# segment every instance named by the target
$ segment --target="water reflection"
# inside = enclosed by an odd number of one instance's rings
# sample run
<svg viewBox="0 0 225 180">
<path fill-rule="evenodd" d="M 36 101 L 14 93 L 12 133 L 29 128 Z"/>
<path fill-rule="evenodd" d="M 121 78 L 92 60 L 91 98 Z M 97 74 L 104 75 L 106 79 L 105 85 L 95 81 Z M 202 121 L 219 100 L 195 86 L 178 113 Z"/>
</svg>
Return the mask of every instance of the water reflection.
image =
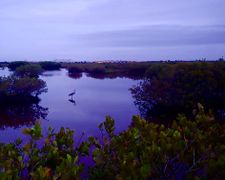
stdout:
<svg viewBox="0 0 225 180">
<path fill-rule="evenodd" d="M 63 69 L 60 71 L 54 71 L 46 72 L 39 77 L 47 83 L 48 92 L 44 93 L 39 96 L 41 100 L 38 106 L 32 105 L 32 107 L 23 108 L 19 110 L 11 108 L 10 112 L 14 112 L 12 116 L 8 111 L 2 111 L 1 119 L 2 125 L 0 125 L 4 130 L 0 131 L 0 141 L 12 140 L 16 137 L 21 135 L 21 128 L 31 125 L 34 121 L 34 119 L 40 119 L 44 118 L 47 120 L 42 120 L 41 123 L 44 130 L 46 130 L 50 126 L 57 130 L 61 127 L 68 127 L 75 130 L 78 137 L 85 131 L 85 136 L 95 135 L 99 135 L 98 125 L 105 120 L 106 115 L 109 115 L 116 120 L 116 132 L 120 132 L 128 127 L 131 121 L 132 116 L 139 114 L 138 110 L 133 103 L 132 97 L 128 89 L 137 82 L 127 78 L 103 79 L 98 79 L 86 76 L 86 74 L 80 74 L 72 75 L 68 74 L 67 70 Z M 74 91 L 75 88 L 76 93 L 71 99 L 68 95 Z M 11 120 L 6 119 L 11 115 Z M 21 112 L 18 118 L 15 116 Z M 0 71 L 0 75 L 4 73 Z M 13 128 L 18 127 L 18 130 Z M 49 109 L 42 108 L 44 107 Z"/>
<path fill-rule="evenodd" d="M 115 79 L 116 77 L 103 74 L 100 74 L 96 73 L 98 74 L 94 73 L 96 74 L 88 73 L 87 72 L 87 77 L 89 77 L 97 79 L 104 79 L 108 78 L 111 79 Z"/>
<path fill-rule="evenodd" d="M 51 70 L 53 71 L 46 71 L 42 73 L 42 76 L 50 77 L 58 75 L 60 75 L 60 71 L 56 70 Z"/>
<path fill-rule="evenodd" d="M 139 114 L 137 109 L 133 103 L 133 100 L 129 90 L 130 87 L 138 82 L 127 78 L 105 79 L 103 80 L 89 77 L 84 74 L 83 73 L 82 78 L 78 79 L 71 78 L 66 69 L 62 69 L 59 74 L 50 77 L 44 76 L 40 77 L 47 82 L 48 92 L 40 96 L 41 100 L 41 105 L 49 108 L 49 113 L 47 117 L 49 121 L 45 122 L 45 126 L 52 125 L 57 129 L 61 127 L 61 126 L 68 127 L 75 130 L 80 135 L 83 131 L 88 136 L 98 134 L 98 126 L 101 122 L 105 120 L 106 115 L 111 115 L 115 119 L 116 123 L 116 128 L 117 132 L 125 129 L 129 126 L 132 116 L 136 114 Z M 75 88 L 76 92 L 72 100 L 68 95 L 74 91 Z"/>
<path fill-rule="evenodd" d="M 124 78 L 128 78 L 134 80 L 139 80 L 143 78 L 143 76 L 142 75 L 132 74 L 130 72 L 130 74 L 123 72 L 125 73 L 86 73 L 86 76 L 89 77 L 97 79 L 109 79 Z"/>
<path fill-rule="evenodd" d="M 72 103 L 72 104 L 76 106 L 76 101 L 74 99 L 74 95 L 76 94 L 76 90 L 75 90 L 67 96 L 71 97 L 70 98 L 68 101 Z"/>
<path fill-rule="evenodd" d="M 73 99 L 70 99 L 67 101 L 71 102 L 75 107 L 77 105 L 75 100 Z"/>
<path fill-rule="evenodd" d="M 11 73 L 8 68 L 4 67 L 1 67 L 0 70 L 0 77 L 6 77 L 10 75 Z"/>
<path fill-rule="evenodd" d="M 23 126 L 30 126 L 34 124 L 36 120 L 41 119 L 45 119 L 48 113 L 48 108 L 45 108 L 37 104 L 25 104 L 27 105 L 13 106 L 8 106 L 4 107 L 0 106 L 0 129 L 13 128 L 19 128 Z"/>
</svg>

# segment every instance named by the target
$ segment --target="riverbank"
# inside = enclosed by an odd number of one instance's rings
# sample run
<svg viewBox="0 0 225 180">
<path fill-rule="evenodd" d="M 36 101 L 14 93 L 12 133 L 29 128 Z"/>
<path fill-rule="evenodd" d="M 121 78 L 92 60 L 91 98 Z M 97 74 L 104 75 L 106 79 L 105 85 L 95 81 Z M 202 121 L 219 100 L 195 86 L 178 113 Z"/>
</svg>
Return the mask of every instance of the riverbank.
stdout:
<svg viewBox="0 0 225 180">
<path fill-rule="evenodd" d="M 82 73 L 87 73 L 91 77 L 99 78 L 106 77 L 111 78 L 122 77 L 126 77 L 134 79 L 142 79 L 151 75 L 152 71 L 166 67 L 181 66 L 186 65 L 186 66 L 202 64 L 206 64 L 212 66 L 223 63 L 224 59 L 222 58 L 216 61 L 206 61 L 202 60 L 190 61 L 145 61 L 141 62 L 131 61 L 127 61 L 109 62 L 105 61 L 87 62 L 55 62 L 51 61 L 31 62 L 26 61 L 4 62 L 0 62 L 0 67 L 8 67 L 12 71 L 13 71 L 20 66 L 31 64 L 37 64 L 41 66 L 44 71 L 59 70 L 63 68 L 67 69 L 70 76 L 76 76 Z"/>
</svg>

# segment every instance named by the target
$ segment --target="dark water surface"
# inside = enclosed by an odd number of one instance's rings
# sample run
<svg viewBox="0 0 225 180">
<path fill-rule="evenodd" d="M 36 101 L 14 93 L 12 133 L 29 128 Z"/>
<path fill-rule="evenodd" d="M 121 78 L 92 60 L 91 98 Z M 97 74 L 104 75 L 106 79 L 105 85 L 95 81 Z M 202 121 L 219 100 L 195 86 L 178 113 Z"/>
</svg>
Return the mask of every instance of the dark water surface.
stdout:
<svg viewBox="0 0 225 180">
<path fill-rule="evenodd" d="M 82 132 L 85 132 L 86 136 L 99 134 L 98 125 L 105 120 L 105 116 L 108 115 L 115 119 L 117 132 L 121 131 L 127 128 L 131 121 L 132 115 L 137 115 L 139 113 L 133 102 L 131 94 L 129 90 L 133 85 L 137 84 L 137 81 L 126 78 L 106 79 L 95 79 L 87 76 L 84 74 L 80 79 L 74 79 L 68 76 L 66 70 L 62 69 L 61 71 L 57 71 L 47 72 L 40 77 L 47 83 L 48 92 L 40 95 L 41 100 L 38 107 L 34 107 L 32 113 L 38 113 L 43 110 L 46 114 L 46 118 L 41 120 L 42 127 L 46 130 L 49 125 L 57 130 L 62 126 L 71 128 L 75 130 L 75 134 L 79 137 Z M 0 122 L 1 126 L 0 133 L 0 142 L 6 142 L 11 141 L 18 137 L 22 137 L 21 129 L 25 127 L 31 126 L 34 121 L 25 119 L 23 123 L 20 118 L 16 119 L 16 112 L 14 112 L 14 118 L 9 125 L 2 115 L 0 113 Z M 10 74 L 7 69 L 3 70 L 0 70 L 0 76 L 6 76 Z M 76 90 L 76 94 L 74 95 L 73 102 L 69 101 L 70 97 L 67 95 L 75 90 Z"/>
</svg>

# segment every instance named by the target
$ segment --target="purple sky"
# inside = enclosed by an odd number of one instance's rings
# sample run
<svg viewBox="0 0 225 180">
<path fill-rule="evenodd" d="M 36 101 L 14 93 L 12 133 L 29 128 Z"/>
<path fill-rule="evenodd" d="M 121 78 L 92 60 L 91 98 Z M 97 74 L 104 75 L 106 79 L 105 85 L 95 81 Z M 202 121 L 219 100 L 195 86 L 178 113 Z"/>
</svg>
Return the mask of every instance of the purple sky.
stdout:
<svg viewBox="0 0 225 180">
<path fill-rule="evenodd" d="M 0 61 L 5 60 L 50 60 L 61 59 L 84 60 L 154 60 L 181 59 L 192 60 L 204 58 L 211 59 L 217 59 L 225 55 L 225 0 L 188 0 L 188 1 L 176 0 L 70 0 L 0 0 Z"/>
</svg>

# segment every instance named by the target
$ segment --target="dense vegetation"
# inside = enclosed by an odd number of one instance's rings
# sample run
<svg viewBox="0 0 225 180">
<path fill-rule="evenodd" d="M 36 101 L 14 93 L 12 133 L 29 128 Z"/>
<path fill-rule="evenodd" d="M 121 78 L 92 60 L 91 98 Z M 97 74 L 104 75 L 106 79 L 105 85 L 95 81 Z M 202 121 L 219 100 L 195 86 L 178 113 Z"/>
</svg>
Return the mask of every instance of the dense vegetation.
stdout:
<svg viewBox="0 0 225 180">
<path fill-rule="evenodd" d="M 21 66 L 31 64 L 29 62 L 25 61 L 16 61 L 8 63 L 8 65 L 7 65 L 10 70 L 13 71 L 17 68 Z"/>
<path fill-rule="evenodd" d="M 12 143 L 8 144 L 0 144 L 0 179 L 80 179 L 84 178 L 93 179 L 174 179 L 195 178 L 222 179 L 225 175 L 225 128 L 224 124 L 220 124 L 215 120 L 211 114 L 205 114 L 203 107 L 199 103 L 198 112 L 194 120 L 190 120 L 180 114 L 177 119 L 171 125 L 167 126 L 151 123 L 139 117 L 134 117 L 131 126 L 125 131 L 117 135 L 114 132 L 115 128 L 113 119 L 107 117 L 105 122 L 98 126 L 102 135 L 98 138 L 92 137 L 80 144 L 78 138 L 75 142 L 73 137 L 74 131 L 62 128 L 57 134 L 53 129 L 49 128 L 47 135 L 43 136 L 41 131 L 41 127 L 38 122 L 33 128 L 24 130 L 24 133 L 30 137 L 28 142 L 23 142 L 19 139 Z M 90 158 L 94 161 L 93 165 L 88 168 L 88 172 L 85 173 L 83 156 Z"/>
<path fill-rule="evenodd" d="M 0 78 L 0 95 L 1 99 L 8 98 L 14 98 L 19 97 L 17 98 L 24 97 L 24 100 L 26 100 L 25 98 L 33 96 L 37 97 L 37 96 L 43 92 L 46 92 L 46 83 L 42 80 L 39 79 L 26 77 L 20 78 L 13 76 L 9 76 L 11 77 L 6 77 Z"/>
<path fill-rule="evenodd" d="M 38 64 L 26 64 L 28 65 L 23 65 L 16 68 L 14 73 L 16 76 L 23 77 L 36 78 L 40 77 L 39 76 L 43 71 L 42 67 Z"/>
<path fill-rule="evenodd" d="M 146 72 L 146 78 L 137 85 L 130 89 L 135 99 L 135 104 L 137 105 L 144 116 L 149 119 L 149 118 L 163 116 L 167 119 L 169 115 L 173 115 L 173 117 L 178 113 L 182 112 L 186 113 L 190 112 L 192 108 L 195 104 L 199 102 L 205 105 L 206 109 L 211 109 L 215 112 L 225 110 L 225 62 L 221 61 L 216 62 L 202 62 L 170 63 L 165 64 L 161 63 L 155 64 L 149 67 L 149 68 Z"/>
<path fill-rule="evenodd" d="M 20 61 L 12 61 L 14 62 L 6 63 L 0 63 L 0 65 L 6 67 L 6 66 L 12 71 L 14 71 L 21 66 L 23 66 L 27 65 L 28 68 L 30 64 L 31 68 L 34 65 L 38 65 L 35 67 L 40 66 L 38 67 L 45 71 L 58 70 L 60 70 L 61 66 L 61 63 L 49 61 L 34 62 Z"/>
<path fill-rule="evenodd" d="M 143 78 L 145 73 L 145 72 L 150 64 L 149 62 L 129 62 L 125 63 L 94 63 L 74 64 L 76 63 L 68 64 L 64 63 L 64 67 L 68 69 L 69 74 L 75 74 L 84 72 L 89 74 L 88 75 L 88 76 L 96 78 L 106 78 L 104 77 L 110 78 L 123 77 L 127 77 L 137 79 Z"/>
<path fill-rule="evenodd" d="M 43 61 L 38 63 L 42 68 L 43 69 L 47 71 L 56 70 L 60 70 L 61 66 L 61 64 L 56 62 L 47 61 Z"/>
<path fill-rule="evenodd" d="M 0 77 L 0 98 L 4 100 L 4 104 L 6 103 L 13 104 L 20 103 L 20 101 L 23 105 L 27 100 L 34 99 L 33 97 L 36 97 L 40 94 L 47 91 L 46 84 L 44 81 L 38 78 L 39 76 L 42 72 L 43 71 L 40 65 L 36 64 L 28 64 L 25 62 L 12 62 L 14 63 L 10 63 L 10 67 L 15 70 L 14 71 L 10 76 L 6 77 Z"/>
</svg>

